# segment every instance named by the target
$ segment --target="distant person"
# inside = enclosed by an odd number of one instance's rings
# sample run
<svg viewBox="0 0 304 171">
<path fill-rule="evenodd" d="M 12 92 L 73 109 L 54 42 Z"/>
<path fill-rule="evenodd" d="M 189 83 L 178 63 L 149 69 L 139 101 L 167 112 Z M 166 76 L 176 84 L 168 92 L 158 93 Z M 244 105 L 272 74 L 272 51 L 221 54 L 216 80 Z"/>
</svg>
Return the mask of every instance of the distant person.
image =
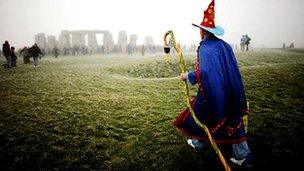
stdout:
<svg viewBox="0 0 304 171">
<path fill-rule="evenodd" d="M 15 53 L 15 47 L 11 47 L 11 60 L 12 58 L 11 65 L 13 67 L 17 67 L 17 64 L 16 66 L 17 62 L 17 57 Z"/>
<path fill-rule="evenodd" d="M 2 50 L 4 56 L 6 60 L 6 64 L 2 65 L 6 68 L 11 68 L 11 52 L 10 45 L 8 41 L 5 41 L 3 45 Z"/>
<path fill-rule="evenodd" d="M 246 39 L 245 35 L 242 35 L 242 37 L 240 41 L 242 42 L 240 44 L 241 48 L 242 53 L 245 49 Z"/>
<path fill-rule="evenodd" d="M 245 35 L 245 39 L 246 51 L 250 50 L 249 49 L 249 45 L 251 40 L 250 36 L 249 38 L 247 34 Z"/>
<path fill-rule="evenodd" d="M 58 57 L 59 53 L 59 49 L 56 47 L 53 48 L 53 53 L 56 59 Z"/>
<path fill-rule="evenodd" d="M 283 44 L 283 50 L 287 49 L 286 48 L 286 44 L 284 42 Z"/>
<path fill-rule="evenodd" d="M 25 64 L 30 62 L 30 58 L 31 56 L 29 50 L 30 49 L 26 46 L 24 46 L 19 53 L 19 54 L 23 56 L 23 63 Z"/>
<path fill-rule="evenodd" d="M 30 49 L 31 52 L 34 59 L 33 65 L 35 66 L 33 67 L 38 67 L 38 58 L 41 56 L 39 55 L 43 55 L 43 54 L 41 50 L 38 46 L 36 42 Z"/>
<path fill-rule="evenodd" d="M 128 55 L 132 55 L 133 51 L 132 45 L 130 44 L 128 44 L 127 47 L 127 51 Z"/>
<path fill-rule="evenodd" d="M 81 49 L 81 53 L 82 55 L 86 55 L 88 50 L 87 49 L 85 46 L 82 46 Z"/>
<path fill-rule="evenodd" d="M 75 56 L 79 55 L 79 52 L 80 48 L 76 45 L 74 45 L 72 49 L 72 53 L 74 57 Z"/>
<path fill-rule="evenodd" d="M 63 55 L 68 55 L 69 53 L 69 49 L 68 48 L 64 46 L 63 49 Z"/>
</svg>

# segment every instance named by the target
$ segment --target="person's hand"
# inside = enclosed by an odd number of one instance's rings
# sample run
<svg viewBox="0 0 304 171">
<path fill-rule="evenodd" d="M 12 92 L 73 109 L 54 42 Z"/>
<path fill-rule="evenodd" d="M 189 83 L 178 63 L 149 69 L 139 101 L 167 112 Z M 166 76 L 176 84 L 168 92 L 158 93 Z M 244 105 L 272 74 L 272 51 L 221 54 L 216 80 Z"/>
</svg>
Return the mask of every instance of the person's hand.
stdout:
<svg viewBox="0 0 304 171">
<path fill-rule="evenodd" d="M 186 81 L 188 76 L 188 73 L 181 73 L 180 78 L 182 81 Z"/>
</svg>

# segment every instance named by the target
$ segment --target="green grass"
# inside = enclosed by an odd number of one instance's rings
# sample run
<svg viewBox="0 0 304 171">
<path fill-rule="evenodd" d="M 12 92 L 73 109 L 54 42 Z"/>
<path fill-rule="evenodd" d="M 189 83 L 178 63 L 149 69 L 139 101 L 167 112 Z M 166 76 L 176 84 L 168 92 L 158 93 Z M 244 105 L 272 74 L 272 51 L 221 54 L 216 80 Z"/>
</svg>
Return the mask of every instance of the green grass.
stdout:
<svg viewBox="0 0 304 171">
<path fill-rule="evenodd" d="M 300 53 L 304 53 L 304 49 L 302 48 L 294 48 L 290 49 L 286 49 L 286 51 L 295 52 Z"/>
<path fill-rule="evenodd" d="M 183 98 L 182 83 L 178 80 L 179 70 L 177 61 L 173 58 L 170 64 L 166 64 L 161 56 L 117 55 L 99 56 L 64 57 L 60 56 L 56 59 L 52 57 L 44 57 L 39 68 L 34 68 L 30 65 L 21 64 L 20 59 L 17 68 L 9 69 L 0 68 L 0 158 L 1 170 L 43 170 L 47 169 L 58 170 L 68 169 L 85 170 L 192 170 L 196 169 L 213 170 L 218 165 L 217 158 L 212 149 L 208 148 L 202 152 L 195 151 L 186 145 L 186 139 L 170 123 L 186 105 Z M 236 54 L 241 68 L 248 99 L 250 103 L 249 138 L 248 142 L 253 152 L 255 165 L 255 170 L 270 169 L 279 169 L 285 166 L 300 166 L 304 159 L 304 101 L 304 53 L 273 50 L 241 53 Z M 187 63 L 190 68 L 194 68 L 195 56 L 190 54 L 187 58 Z M 196 88 L 192 86 L 191 93 L 195 93 Z"/>
</svg>

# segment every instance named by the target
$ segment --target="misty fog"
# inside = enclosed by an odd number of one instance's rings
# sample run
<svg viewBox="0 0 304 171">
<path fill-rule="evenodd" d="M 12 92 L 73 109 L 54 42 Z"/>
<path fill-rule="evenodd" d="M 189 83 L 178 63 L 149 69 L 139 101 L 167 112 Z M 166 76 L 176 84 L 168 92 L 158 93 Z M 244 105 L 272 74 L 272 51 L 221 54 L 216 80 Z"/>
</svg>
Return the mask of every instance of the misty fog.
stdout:
<svg viewBox="0 0 304 171">
<path fill-rule="evenodd" d="M 1 43 L 8 39 L 15 46 L 20 47 L 34 43 L 34 36 L 38 33 L 43 33 L 50 35 L 58 36 L 62 30 L 79 30 L 88 29 L 109 30 L 113 35 L 114 41 L 117 41 L 118 32 L 122 30 L 126 30 L 127 34 L 138 34 L 138 43 L 144 43 L 144 36 L 152 36 L 156 44 L 162 44 L 162 34 L 169 29 L 174 30 L 179 43 L 188 45 L 199 42 L 199 31 L 190 24 L 193 23 L 200 23 L 203 17 L 203 11 L 208 5 L 210 1 L 202 0 L 175 1 L 173 0 L 155 0 L 151 1 L 133 0 L 128 1 L 118 0 L 110 0 L 112 1 L 101 0 L 0 0 L 0 39 Z M 216 13 L 215 20 L 216 24 L 224 28 L 226 32 L 221 38 L 232 44 L 239 44 L 240 39 L 243 34 L 248 34 L 252 39 L 252 47 L 282 47 L 282 43 L 295 43 L 295 47 L 304 47 L 304 21 L 302 18 L 304 14 L 303 8 L 304 4 L 304 0 L 269 0 L 265 1 L 257 0 L 236 0 L 232 1 L 222 0 L 216 0 Z"/>
</svg>

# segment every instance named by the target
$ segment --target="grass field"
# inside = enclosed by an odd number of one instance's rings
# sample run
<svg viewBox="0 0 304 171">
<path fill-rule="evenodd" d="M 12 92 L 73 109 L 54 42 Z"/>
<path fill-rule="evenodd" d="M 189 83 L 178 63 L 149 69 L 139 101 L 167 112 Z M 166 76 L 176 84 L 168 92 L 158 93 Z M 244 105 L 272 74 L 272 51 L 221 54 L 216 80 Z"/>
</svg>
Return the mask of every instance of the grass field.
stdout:
<svg viewBox="0 0 304 171">
<path fill-rule="evenodd" d="M 20 57 L 16 68 L 8 69 L 0 68 L 0 170 L 156 170 L 214 170 L 218 164 L 217 157 L 209 146 L 202 152 L 191 149 L 186 143 L 186 139 L 170 123 L 185 106 L 182 85 L 178 78 L 179 72 L 179 66 L 176 60 L 172 60 L 171 64 L 166 64 L 161 56 L 153 55 L 142 56 L 114 55 L 96 56 L 62 57 L 56 58 L 52 57 L 43 57 L 39 68 L 34 68 L 29 64 L 22 64 Z M 256 52 L 236 53 L 238 59 L 250 106 L 248 143 L 252 150 L 254 156 L 255 170 L 275 169 L 280 170 L 284 167 L 300 166 L 304 161 L 304 50 L 293 51 L 265 50 Z M 187 55 L 187 63 L 190 68 L 194 67 L 195 55 Z M 196 88 L 192 86 L 191 93 L 195 93 Z"/>
</svg>

